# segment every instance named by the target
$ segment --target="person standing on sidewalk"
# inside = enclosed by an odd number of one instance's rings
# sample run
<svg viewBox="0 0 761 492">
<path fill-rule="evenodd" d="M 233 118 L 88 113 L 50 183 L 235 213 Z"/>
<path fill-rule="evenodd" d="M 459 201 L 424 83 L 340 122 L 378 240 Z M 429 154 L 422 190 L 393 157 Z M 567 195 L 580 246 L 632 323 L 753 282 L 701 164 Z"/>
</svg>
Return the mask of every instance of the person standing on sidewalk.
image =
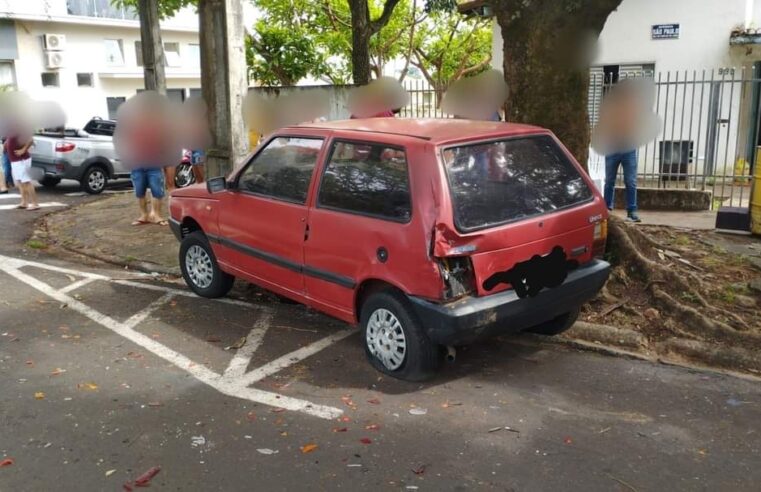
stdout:
<svg viewBox="0 0 761 492">
<path fill-rule="evenodd" d="M 0 194 L 7 194 L 13 186 L 12 174 L 10 162 L 5 151 L 4 145 L 5 143 L 5 137 L 0 142 L 0 158 L 2 161 L 2 166 L 0 169 Z"/>
<path fill-rule="evenodd" d="M 6 138 L 4 149 L 10 161 L 11 165 L 13 179 L 18 185 L 21 197 L 21 201 L 17 206 L 18 209 L 25 209 L 30 211 L 39 210 L 40 208 L 37 200 L 36 193 L 31 175 L 31 158 L 29 151 L 33 144 L 33 138 L 18 131 L 12 131 L 10 135 Z"/>
<path fill-rule="evenodd" d="M 605 173 L 604 196 L 608 209 L 613 210 L 615 202 L 615 185 L 619 167 L 623 168 L 624 182 L 626 197 L 627 222 L 641 222 L 638 212 L 637 193 L 637 173 L 638 163 L 637 148 L 656 137 L 660 123 L 659 117 L 652 112 L 654 88 L 650 79 L 625 79 L 613 87 L 606 96 L 601 106 L 599 121 L 592 134 L 592 146 L 595 151 L 605 156 Z"/>
</svg>

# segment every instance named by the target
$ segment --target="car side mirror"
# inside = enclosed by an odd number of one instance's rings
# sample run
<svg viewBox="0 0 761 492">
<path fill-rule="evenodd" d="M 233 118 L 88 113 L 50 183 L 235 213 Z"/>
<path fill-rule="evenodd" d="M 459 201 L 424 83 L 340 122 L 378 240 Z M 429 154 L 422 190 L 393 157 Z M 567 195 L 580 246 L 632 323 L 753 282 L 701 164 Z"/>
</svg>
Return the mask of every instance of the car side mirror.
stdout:
<svg viewBox="0 0 761 492">
<path fill-rule="evenodd" d="M 216 177 L 207 180 L 207 190 L 210 194 L 214 194 L 223 191 L 228 188 L 228 184 L 225 177 Z"/>
</svg>

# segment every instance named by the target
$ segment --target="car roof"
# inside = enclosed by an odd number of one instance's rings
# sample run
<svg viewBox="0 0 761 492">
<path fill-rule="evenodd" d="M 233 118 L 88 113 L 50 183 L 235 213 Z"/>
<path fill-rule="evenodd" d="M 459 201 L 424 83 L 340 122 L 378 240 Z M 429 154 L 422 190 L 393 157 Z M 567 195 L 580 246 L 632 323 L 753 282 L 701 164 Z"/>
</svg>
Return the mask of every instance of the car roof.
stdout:
<svg viewBox="0 0 761 492">
<path fill-rule="evenodd" d="M 511 123 L 457 119 L 421 119 L 385 117 L 381 118 L 355 119 L 310 123 L 289 127 L 291 129 L 305 128 L 367 132 L 413 137 L 430 141 L 437 144 L 465 140 L 474 140 L 500 136 L 509 136 L 533 133 L 546 132 L 546 130 L 536 126 Z"/>
</svg>

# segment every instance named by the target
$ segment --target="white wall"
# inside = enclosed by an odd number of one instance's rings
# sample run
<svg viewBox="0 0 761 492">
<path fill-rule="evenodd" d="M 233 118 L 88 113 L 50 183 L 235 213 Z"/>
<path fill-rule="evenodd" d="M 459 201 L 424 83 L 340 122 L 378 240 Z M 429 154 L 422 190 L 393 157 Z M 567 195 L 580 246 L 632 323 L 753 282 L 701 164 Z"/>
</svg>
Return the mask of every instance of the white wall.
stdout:
<svg viewBox="0 0 761 492">
<path fill-rule="evenodd" d="M 106 97 L 129 97 L 135 94 L 137 89 L 143 87 L 143 73 L 136 61 L 135 41 L 140 39 L 138 29 L 125 27 L 111 27 L 30 21 L 15 21 L 19 53 L 19 59 L 15 61 L 16 80 L 19 89 L 40 100 L 56 100 L 62 105 L 68 116 L 68 125 L 81 126 L 93 116 L 108 117 Z M 169 31 L 162 33 L 163 42 L 179 42 L 183 67 L 166 67 L 168 88 L 200 88 L 200 68 L 189 59 L 188 44 L 198 44 L 197 33 Z M 46 33 L 64 34 L 66 38 L 65 67 L 55 71 L 59 73 L 60 87 L 42 87 L 41 72 L 53 71 L 46 68 L 41 36 Z M 120 66 L 110 66 L 107 62 L 104 39 L 121 39 L 125 63 Z M 77 87 L 77 72 L 93 73 L 94 88 Z"/>
<path fill-rule="evenodd" d="M 699 70 L 741 65 L 749 60 L 744 49 L 729 49 L 729 35 L 734 27 L 746 25 L 761 26 L 761 1 L 754 1 L 751 6 L 752 18 L 746 19 L 747 0 L 624 0 L 619 8 L 610 15 L 599 38 L 599 50 L 594 65 L 633 63 L 655 63 L 656 71 L 679 70 Z M 680 39 L 651 40 L 651 27 L 655 24 L 680 23 Z M 502 70 L 503 62 L 502 39 L 499 27 L 495 20 L 493 24 L 493 52 L 492 67 Z M 755 48 L 751 58 L 761 59 L 761 46 Z"/>
</svg>

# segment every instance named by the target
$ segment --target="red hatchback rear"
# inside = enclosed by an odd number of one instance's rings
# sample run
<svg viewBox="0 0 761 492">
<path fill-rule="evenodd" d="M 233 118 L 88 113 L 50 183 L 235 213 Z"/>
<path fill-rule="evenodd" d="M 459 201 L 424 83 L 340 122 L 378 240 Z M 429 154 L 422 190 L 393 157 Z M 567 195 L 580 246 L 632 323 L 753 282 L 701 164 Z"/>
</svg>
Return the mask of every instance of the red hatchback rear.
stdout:
<svg viewBox="0 0 761 492">
<path fill-rule="evenodd" d="M 608 279 L 609 265 L 600 259 L 605 247 L 607 213 L 602 199 L 580 166 L 550 132 L 532 126 L 458 120 L 410 120 L 379 118 L 285 128 L 273 135 L 229 177 L 209 180 L 206 189 L 198 186 L 175 191 L 171 204 L 171 225 L 181 243 L 180 262 L 186 282 L 199 295 L 211 298 L 226 295 L 237 276 L 362 328 L 366 353 L 376 369 L 401 379 L 420 380 L 434 374 L 444 348 L 492 335 L 527 330 L 547 334 L 557 334 L 574 324 L 581 305 L 595 295 Z"/>
</svg>

